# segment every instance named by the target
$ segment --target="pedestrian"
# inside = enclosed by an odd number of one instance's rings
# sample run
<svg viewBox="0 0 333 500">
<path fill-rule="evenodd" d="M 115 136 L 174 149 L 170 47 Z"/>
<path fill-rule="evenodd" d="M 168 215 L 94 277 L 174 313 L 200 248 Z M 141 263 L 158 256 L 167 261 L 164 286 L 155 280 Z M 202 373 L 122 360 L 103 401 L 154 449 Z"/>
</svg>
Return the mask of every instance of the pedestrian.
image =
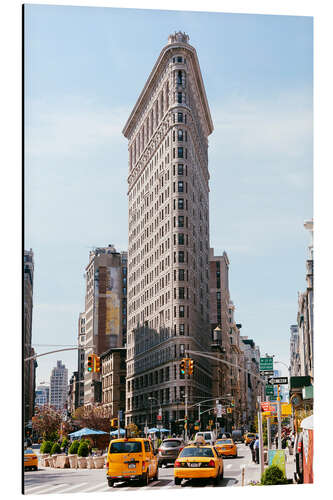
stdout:
<svg viewBox="0 0 333 500">
<path fill-rule="evenodd" d="M 275 441 L 276 449 L 278 449 L 278 433 L 275 438 Z"/>
<path fill-rule="evenodd" d="M 259 439 L 257 435 L 256 438 L 256 439 L 254 443 L 255 457 L 255 461 L 258 465 L 259 463 Z"/>
<path fill-rule="evenodd" d="M 249 446 L 249 447 L 251 451 L 252 456 L 252 460 L 253 462 L 257 461 L 255 459 L 255 452 L 254 447 L 255 439 L 253 438 L 250 443 Z"/>
</svg>

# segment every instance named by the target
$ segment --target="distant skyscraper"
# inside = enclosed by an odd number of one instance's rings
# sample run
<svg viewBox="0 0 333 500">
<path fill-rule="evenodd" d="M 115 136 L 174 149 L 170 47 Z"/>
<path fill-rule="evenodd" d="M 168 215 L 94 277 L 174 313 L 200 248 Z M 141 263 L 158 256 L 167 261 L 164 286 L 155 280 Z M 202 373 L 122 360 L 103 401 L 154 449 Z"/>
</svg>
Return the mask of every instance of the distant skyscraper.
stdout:
<svg viewBox="0 0 333 500">
<path fill-rule="evenodd" d="M 102 382 L 100 373 L 91 373 L 87 371 L 87 355 L 94 353 L 99 355 L 112 348 L 120 348 L 126 346 L 127 316 L 127 252 L 118 252 L 112 244 L 108 246 L 96 248 L 89 253 L 89 262 L 86 268 L 86 286 L 85 309 L 84 315 L 80 316 L 81 321 L 84 317 L 84 341 L 82 332 L 82 344 L 90 346 L 94 344 L 95 348 L 85 349 L 84 374 L 84 405 L 96 402 L 101 402 L 102 396 Z"/>
<path fill-rule="evenodd" d="M 209 233 L 208 137 L 214 130 L 196 51 L 189 43 L 189 35 L 179 32 L 169 36 L 168 43 L 162 50 L 122 132 L 128 140 L 129 160 L 128 190 L 129 210 L 129 256 L 127 371 L 128 388 L 126 415 L 126 423 L 133 422 L 143 427 L 147 414 L 156 418 L 157 410 L 161 406 L 164 425 L 176 420 L 179 403 L 184 401 L 185 381 L 180 373 L 179 364 L 187 349 L 208 352 L 210 341 L 208 272 Z M 195 358 L 194 376 L 187 381 L 190 404 L 211 395 L 211 364 L 202 357 Z M 184 415 L 183 405 L 179 415 Z M 151 405 L 155 411 L 148 411 Z M 195 413 L 191 407 L 190 416 Z"/>
<path fill-rule="evenodd" d="M 35 394 L 35 406 L 41 407 L 49 404 L 49 397 L 50 387 L 47 385 L 41 384 L 37 386 Z"/>
<path fill-rule="evenodd" d="M 24 251 L 24 300 L 23 323 L 24 355 L 24 359 L 32 356 L 36 353 L 32 347 L 32 324 L 33 302 L 33 291 L 34 263 L 33 252 L 31 248 L 29 251 Z M 31 420 L 34 413 L 35 389 L 35 370 L 37 366 L 37 361 L 31 360 L 24 362 L 24 419 L 26 426 Z"/>
<path fill-rule="evenodd" d="M 50 405 L 55 407 L 57 410 L 61 410 L 65 409 L 67 403 L 68 383 L 68 369 L 62 364 L 61 360 L 57 362 L 57 366 L 52 369 L 50 380 Z"/>
</svg>

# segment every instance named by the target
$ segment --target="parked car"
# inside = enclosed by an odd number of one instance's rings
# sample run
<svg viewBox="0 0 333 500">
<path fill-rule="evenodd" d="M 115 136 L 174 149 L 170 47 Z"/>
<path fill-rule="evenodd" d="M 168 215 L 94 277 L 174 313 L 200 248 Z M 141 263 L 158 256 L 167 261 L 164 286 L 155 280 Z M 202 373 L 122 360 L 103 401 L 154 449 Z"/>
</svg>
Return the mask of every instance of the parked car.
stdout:
<svg viewBox="0 0 333 500">
<path fill-rule="evenodd" d="M 164 439 L 158 449 L 158 466 L 166 465 L 169 463 L 174 463 L 174 462 L 185 445 L 184 441 L 180 438 L 167 438 L 169 439 Z"/>
<path fill-rule="evenodd" d="M 203 432 L 198 432 L 195 434 L 194 441 L 197 441 L 197 439 L 199 436 L 203 437 L 204 441 L 208 444 L 212 446 L 214 445 L 216 440 L 216 436 L 214 432 L 212 431 L 201 431 Z"/>
</svg>

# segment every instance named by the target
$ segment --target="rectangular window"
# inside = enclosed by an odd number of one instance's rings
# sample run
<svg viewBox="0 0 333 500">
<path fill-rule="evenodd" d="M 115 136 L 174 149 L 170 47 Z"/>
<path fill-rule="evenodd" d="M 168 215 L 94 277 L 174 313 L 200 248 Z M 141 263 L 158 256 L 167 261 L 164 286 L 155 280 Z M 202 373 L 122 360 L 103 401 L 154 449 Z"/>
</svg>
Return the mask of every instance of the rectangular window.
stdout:
<svg viewBox="0 0 333 500">
<path fill-rule="evenodd" d="M 184 227 L 184 216 L 178 216 L 178 227 Z"/>
<path fill-rule="evenodd" d="M 184 287 L 180 287 L 179 290 L 179 299 L 184 299 L 185 297 L 185 291 Z"/>
<path fill-rule="evenodd" d="M 182 233 L 178 233 L 178 244 L 180 245 L 184 245 L 184 234 Z"/>
<path fill-rule="evenodd" d="M 178 181 L 178 192 L 184 192 L 184 182 L 182 181 Z"/>
<path fill-rule="evenodd" d="M 181 147 L 176 148 L 178 149 L 178 158 L 183 158 L 184 156 L 184 149 L 185 148 Z"/>
<path fill-rule="evenodd" d="M 185 317 L 185 307 L 183 306 L 179 306 L 179 317 L 183 317 L 181 318 Z"/>
<path fill-rule="evenodd" d="M 183 175 L 184 169 L 184 165 L 182 164 L 178 164 L 178 175 Z"/>
<path fill-rule="evenodd" d="M 177 61 L 178 63 L 182 63 L 182 57 L 178 56 L 177 57 Z"/>
<path fill-rule="evenodd" d="M 177 95 L 177 101 L 178 103 L 182 103 L 182 92 L 178 92 Z"/>
<path fill-rule="evenodd" d="M 178 209 L 182 209 L 180 210 L 184 209 L 184 199 L 182 198 L 178 198 Z"/>
<path fill-rule="evenodd" d="M 184 281 L 184 278 L 185 274 L 184 269 L 178 269 L 178 280 L 180 281 Z"/>
<path fill-rule="evenodd" d="M 182 123 L 183 121 L 183 113 L 179 112 L 178 113 L 178 122 Z"/>
<path fill-rule="evenodd" d="M 183 263 L 184 263 L 184 251 L 179 251 L 178 254 L 178 262 Z"/>
<path fill-rule="evenodd" d="M 185 326 L 184 324 L 180 324 L 179 327 L 179 333 L 180 335 L 184 335 L 185 333 Z"/>
</svg>

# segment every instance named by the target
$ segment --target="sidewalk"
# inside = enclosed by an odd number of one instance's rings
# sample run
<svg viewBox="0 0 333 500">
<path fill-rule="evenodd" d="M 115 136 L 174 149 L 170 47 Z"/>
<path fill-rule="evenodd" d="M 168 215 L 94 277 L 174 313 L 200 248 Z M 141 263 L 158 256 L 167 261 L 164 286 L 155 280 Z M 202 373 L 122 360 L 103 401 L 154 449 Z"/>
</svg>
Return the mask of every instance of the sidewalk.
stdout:
<svg viewBox="0 0 333 500">
<path fill-rule="evenodd" d="M 250 481 L 254 481 L 259 482 L 261 479 L 261 469 L 260 464 L 253 463 L 245 465 L 245 478 L 244 485 L 248 485 Z M 296 470 L 296 466 L 294 460 L 294 455 L 290 455 L 287 451 L 286 456 L 286 475 L 287 479 L 291 479 L 294 480 L 294 473 Z M 267 468 L 267 465 L 264 466 Z"/>
</svg>

